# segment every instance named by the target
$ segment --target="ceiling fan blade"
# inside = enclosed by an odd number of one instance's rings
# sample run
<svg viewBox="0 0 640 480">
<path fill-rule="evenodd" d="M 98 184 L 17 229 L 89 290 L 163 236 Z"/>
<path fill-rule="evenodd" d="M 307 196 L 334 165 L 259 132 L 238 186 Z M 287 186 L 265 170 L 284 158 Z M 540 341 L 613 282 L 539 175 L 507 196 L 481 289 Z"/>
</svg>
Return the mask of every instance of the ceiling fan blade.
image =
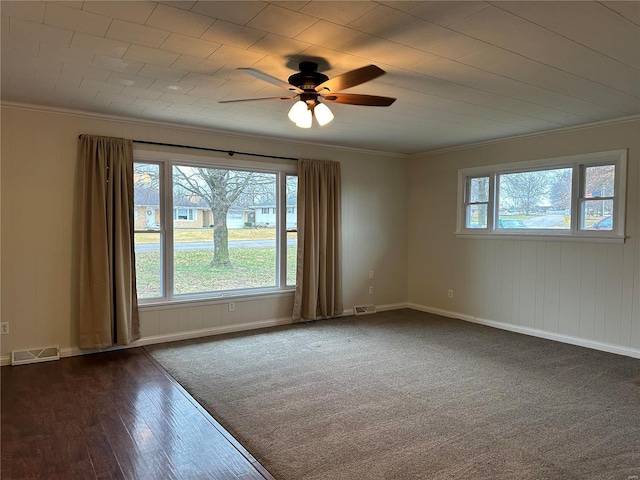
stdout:
<svg viewBox="0 0 640 480">
<path fill-rule="evenodd" d="M 302 93 L 303 90 L 275 77 L 264 73 L 252 68 L 238 68 L 238 69 L 255 77 L 262 80 L 285 89 L 298 93 Z"/>
<path fill-rule="evenodd" d="M 297 97 L 297 95 L 293 96 L 283 96 L 273 97 L 251 98 L 246 99 L 224 100 L 217 102 L 219 103 L 232 103 L 252 101 L 269 100 L 286 100 L 293 99 Z"/>
<path fill-rule="evenodd" d="M 395 98 L 379 96 L 357 94 L 339 93 L 329 94 L 321 96 L 325 101 L 344 104 L 370 106 L 382 106 L 384 107 L 392 105 L 396 100 Z"/>
<path fill-rule="evenodd" d="M 332 78 L 322 83 L 315 88 L 316 91 L 321 92 L 322 90 L 337 91 L 343 90 L 366 82 L 383 75 L 385 71 L 374 65 L 369 65 L 345 73 Z"/>
</svg>

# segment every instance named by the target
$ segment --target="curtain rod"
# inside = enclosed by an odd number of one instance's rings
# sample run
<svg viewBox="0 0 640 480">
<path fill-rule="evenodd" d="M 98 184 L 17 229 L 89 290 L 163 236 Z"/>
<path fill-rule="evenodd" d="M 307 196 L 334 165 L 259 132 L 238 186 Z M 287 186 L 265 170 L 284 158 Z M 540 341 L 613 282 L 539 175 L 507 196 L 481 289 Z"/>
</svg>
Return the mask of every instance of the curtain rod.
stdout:
<svg viewBox="0 0 640 480">
<path fill-rule="evenodd" d="M 223 153 L 227 153 L 230 157 L 236 154 L 240 155 L 258 157 L 276 159 L 295 161 L 298 161 L 298 158 L 253 153 L 229 150 L 211 148 L 176 144 L 157 142 L 137 140 L 132 140 L 132 142 L 136 143 L 160 146 L 174 147 L 208 151 Z M 82 138 L 82 134 L 77 137 Z"/>
</svg>

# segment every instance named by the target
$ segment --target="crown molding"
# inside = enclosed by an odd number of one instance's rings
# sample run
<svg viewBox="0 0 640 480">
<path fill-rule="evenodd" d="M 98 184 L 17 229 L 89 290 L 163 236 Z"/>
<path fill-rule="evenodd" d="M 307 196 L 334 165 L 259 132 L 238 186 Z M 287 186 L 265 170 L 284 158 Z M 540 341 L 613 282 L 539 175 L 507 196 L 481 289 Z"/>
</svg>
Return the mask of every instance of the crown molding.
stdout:
<svg viewBox="0 0 640 480">
<path fill-rule="evenodd" d="M 288 140 L 252 134 L 245 134 L 210 128 L 206 128 L 174 123 L 101 113 L 76 110 L 59 107 L 21 103 L 17 102 L 3 101 L 0 106 L 30 111 L 54 113 L 84 118 L 98 119 L 122 123 L 149 126 L 157 126 L 185 131 L 191 133 L 213 134 L 225 137 L 231 140 L 246 139 L 251 139 L 281 146 L 294 147 L 313 147 L 333 151 L 402 159 L 409 158 L 408 154 L 340 146 L 328 144 L 308 142 L 296 140 Z M 305 158 L 308 156 L 303 154 L 299 158 Z M 281 154 L 285 155 L 287 151 L 283 150 Z M 296 155 L 289 152 L 289 156 Z"/>
</svg>

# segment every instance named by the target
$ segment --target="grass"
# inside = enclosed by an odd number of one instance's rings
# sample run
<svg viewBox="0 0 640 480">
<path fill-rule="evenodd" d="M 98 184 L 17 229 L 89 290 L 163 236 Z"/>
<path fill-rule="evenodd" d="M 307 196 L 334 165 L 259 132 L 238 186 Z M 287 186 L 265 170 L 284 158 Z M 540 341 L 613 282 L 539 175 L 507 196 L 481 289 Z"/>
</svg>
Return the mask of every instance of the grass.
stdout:
<svg viewBox="0 0 640 480">
<path fill-rule="evenodd" d="M 209 266 L 213 254 L 211 249 L 176 251 L 174 259 L 174 294 L 183 294 L 249 288 L 271 287 L 276 285 L 276 252 L 274 248 L 260 247 L 256 248 L 240 248 L 230 249 L 230 257 L 233 267 L 213 267 Z M 161 295 L 160 280 L 160 258 L 158 252 L 138 252 L 136 256 L 136 269 L 138 296 L 142 298 L 156 297 Z M 296 246 L 290 246 L 287 250 L 287 284 L 291 285 L 295 284 L 296 257 Z"/>
</svg>

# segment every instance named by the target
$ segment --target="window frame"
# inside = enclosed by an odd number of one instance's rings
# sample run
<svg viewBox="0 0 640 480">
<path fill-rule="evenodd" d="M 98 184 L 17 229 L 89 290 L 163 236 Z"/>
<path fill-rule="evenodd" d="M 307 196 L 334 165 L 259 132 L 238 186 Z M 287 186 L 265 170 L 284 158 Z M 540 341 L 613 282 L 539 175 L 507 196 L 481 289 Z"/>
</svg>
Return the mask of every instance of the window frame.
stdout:
<svg viewBox="0 0 640 480">
<path fill-rule="evenodd" d="M 513 238 L 528 240 L 559 240 L 605 242 L 610 243 L 624 243 L 625 235 L 627 149 L 614 150 L 512 163 L 500 164 L 459 169 L 458 176 L 456 228 L 454 233 L 457 237 L 468 238 Z M 571 221 L 568 229 L 498 229 L 499 209 L 499 176 L 507 174 L 562 169 L 571 169 L 571 183 L 572 187 L 570 207 Z M 604 200 L 613 200 L 612 214 L 613 218 L 612 230 L 591 230 L 581 229 L 584 200 L 593 200 L 586 197 L 586 171 L 588 167 L 601 166 L 614 164 L 614 197 L 603 197 Z M 486 228 L 471 228 L 467 226 L 467 207 L 473 203 L 468 201 L 470 191 L 471 179 L 489 177 L 489 197 Z"/>
<path fill-rule="evenodd" d="M 285 228 L 286 218 L 281 205 L 286 202 L 286 176 L 297 176 L 297 163 L 285 160 L 281 161 L 245 161 L 237 159 L 229 160 L 208 152 L 201 155 L 197 154 L 176 153 L 134 148 L 134 163 L 159 164 L 160 182 L 159 188 L 160 228 L 152 230 L 134 230 L 134 233 L 160 233 L 160 264 L 161 271 L 160 280 L 161 296 L 155 297 L 138 298 L 138 304 L 145 306 L 191 302 L 216 302 L 222 299 L 246 297 L 269 296 L 276 294 L 293 293 L 295 287 L 286 283 L 286 233 Z M 275 266 L 276 282 L 275 286 L 180 294 L 173 293 L 174 277 L 174 259 L 173 230 L 174 226 L 173 183 L 173 165 L 231 170 L 248 171 L 275 174 L 276 183 L 275 187 L 278 199 L 284 197 L 275 209 L 276 219 L 276 257 Z M 188 220 L 178 220 L 183 222 Z"/>
</svg>

